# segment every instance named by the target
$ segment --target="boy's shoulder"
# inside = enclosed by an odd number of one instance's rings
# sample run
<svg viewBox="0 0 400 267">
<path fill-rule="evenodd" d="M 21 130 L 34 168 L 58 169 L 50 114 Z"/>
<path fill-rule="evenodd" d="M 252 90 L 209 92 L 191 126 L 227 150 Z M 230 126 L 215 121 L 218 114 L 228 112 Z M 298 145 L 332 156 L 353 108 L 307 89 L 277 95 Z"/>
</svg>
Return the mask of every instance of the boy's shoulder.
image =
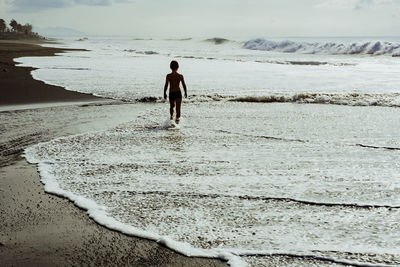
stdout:
<svg viewBox="0 0 400 267">
<path fill-rule="evenodd" d="M 178 76 L 179 77 L 183 77 L 183 75 L 182 74 L 175 72 L 177 73 L 169 73 L 165 76 L 169 77 Z"/>
</svg>

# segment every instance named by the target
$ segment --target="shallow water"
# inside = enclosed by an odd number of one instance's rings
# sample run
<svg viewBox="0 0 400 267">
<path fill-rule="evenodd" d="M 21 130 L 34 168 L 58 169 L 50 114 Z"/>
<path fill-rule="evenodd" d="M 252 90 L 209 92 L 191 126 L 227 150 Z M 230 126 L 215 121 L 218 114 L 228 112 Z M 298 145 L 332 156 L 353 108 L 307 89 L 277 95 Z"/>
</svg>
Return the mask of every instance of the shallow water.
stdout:
<svg viewBox="0 0 400 267">
<path fill-rule="evenodd" d="M 293 265 L 297 266 L 367 264 L 400 265 L 400 231 L 398 222 L 400 218 L 400 136 L 398 132 L 400 125 L 400 70 L 397 57 L 391 57 L 390 47 L 397 47 L 399 40 L 380 40 L 384 46 L 373 56 L 363 53 L 377 48 L 376 43 L 365 44 L 372 40 L 338 39 L 305 40 L 318 43 L 304 45 L 304 39 L 292 43 L 277 41 L 278 47 L 272 51 L 245 50 L 243 41 L 190 40 L 140 40 L 129 38 L 95 38 L 82 42 L 67 39 L 64 47 L 87 48 L 88 52 L 69 52 L 56 57 L 22 58 L 16 61 L 40 68 L 32 73 L 35 78 L 76 91 L 91 93 L 131 102 L 150 102 L 150 104 L 129 104 L 134 112 L 121 109 L 121 124 L 113 120 L 108 130 L 55 139 L 29 148 L 26 152 L 27 160 L 38 165 L 46 191 L 67 197 L 86 210 L 94 220 L 112 229 L 154 240 L 187 255 L 217 257 L 229 260 L 229 264 L 260 266 Z M 179 129 L 168 127 L 168 105 L 161 99 L 165 76 L 171 59 L 178 59 L 189 89 L 189 99 L 184 99 L 183 116 Z M 357 54 L 332 54 L 332 49 L 354 49 L 369 48 Z M 291 53 L 278 53 L 284 44 L 301 48 Z M 356 40 L 362 43 L 357 46 L 348 45 Z M 260 49 L 272 43 L 264 42 Z M 310 55 L 309 49 L 319 49 Z M 128 124 L 125 118 L 131 113 Z"/>
<path fill-rule="evenodd" d="M 110 128 L 130 120 L 146 108 L 146 104 L 129 105 L 120 103 L 103 101 L 104 102 L 90 103 L 53 103 L 35 104 L 2 106 L 0 110 L 0 119 L 1 123 L 0 128 L 0 166 L 11 164 L 17 159 L 19 159 L 22 152 L 27 146 L 50 140 L 60 136 L 65 136 L 74 134 L 98 131 Z"/>
<path fill-rule="evenodd" d="M 237 97 L 273 97 L 278 102 L 282 102 L 279 97 L 287 97 L 283 102 L 299 101 L 318 103 L 330 103 L 352 105 L 400 106 L 400 75 L 399 58 L 387 55 L 375 56 L 360 54 L 345 55 L 298 53 L 281 53 L 274 51 L 258 51 L 243 48 L 244 42 L 238 41 L 231 41 L 218 45 L 203 40 L 193 39 L 184 41 L 170 40 L 138 40 L 127 38 L 102 39 L 98 38 L 80 42 L 69 40 L 65 46 L 69 47 L 90 49 L 86 52 L 73 52 L 54 57 L 26 58 L 16 60 L 24 65 L 41 68 L 33 72 L 34 77 L 52 84 L 63 86 L 70 90 L 94 94 L 127 101 L 132 101 L 146 97 L 154 97 L 161 98 L 166 75 L 169 71 L 169 63 L 172 58 L 180 62 L 180 70 L 184 75 L 189 88 L 189 94 L 193 101 L 202 101 L 204 97 L 199 99 L 193 96 L 206 96 L 213 95 Z M 298 101 L 298 94 L 306 94 Z M 324 42 L 333 42 L 330 38 Z M 367 42 L 361 39 L 361 43 Z"/>
<path fill-rule="evenodd" d="M 168 108 L 166 104 L 155 104 L 132 121 L 107 131 L 62 138 L 32 147 L 26 152 L 29 161 L 39 163 L 41 174 L 59 185 L 61 189 L 94 201 L 111 217 L 126 225 L 188 244 L 192 247 L 206 249 L 211 256 L 217 250 L 233 255 L 243 255 L 242 260 L 253 265 L 261 265 L 275 258 L 297 262 L 315 264 L 348 262 L 400 264 L 400 230 L 398 222 L 400 218 L 400 161 L 399 110 L 395 108 L 371 107 L 354 107 L 330 105 L 268 104 L 223 102 L 208 102 L 185 105 L 180 130 L 167 129 L 164 124 Z M 190 254 L 190 249 L 181 246 L 177 250 Z"/>
</svg>

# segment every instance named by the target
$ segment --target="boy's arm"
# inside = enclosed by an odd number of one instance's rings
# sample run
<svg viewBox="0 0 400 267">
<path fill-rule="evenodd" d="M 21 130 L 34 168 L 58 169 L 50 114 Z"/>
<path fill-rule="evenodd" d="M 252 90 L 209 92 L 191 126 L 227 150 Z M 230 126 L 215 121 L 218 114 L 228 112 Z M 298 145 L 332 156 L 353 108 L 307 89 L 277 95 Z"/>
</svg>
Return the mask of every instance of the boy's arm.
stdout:
<svg viewBox="0 0 400 267">
<path fill-rule="evenodd" d="M 181 76 L 181 80 L 183 88 L 184 88 L 185 98 L 187 98 L 187 88 L 184 80 L 184 76 L 182 74 Z"/>
<path fill-rule="evenodd" d="M 168 87 L 168 76 L 167 74 L 164 88 L 164 99 L 168 98 L 167 97 L 167 94 L 166 94 Z"/>
</svg>

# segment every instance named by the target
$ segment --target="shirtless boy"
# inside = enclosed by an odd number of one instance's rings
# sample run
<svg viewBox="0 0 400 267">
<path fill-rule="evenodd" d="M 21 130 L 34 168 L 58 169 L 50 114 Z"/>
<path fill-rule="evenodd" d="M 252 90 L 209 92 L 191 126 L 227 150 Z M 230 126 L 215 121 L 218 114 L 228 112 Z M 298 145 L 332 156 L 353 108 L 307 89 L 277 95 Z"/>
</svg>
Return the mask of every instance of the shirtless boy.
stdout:
<svg viewBox="0 0 400 267">
<path fill-rule="evenodd" d="M 173 120 L 174 109 L 176 103 L 176 122 L 178 125 L 180 118 L 181 112 L 182 94 L 180 89 L 179 84 L 182 83 L 185 99 L 187 96 L 187 90 L 183 75 L 179 74 L 178 72 L 179 65 L 177 61 L 171 61 L 170 66 L 172 72 L 166 76 L 166 80 L 164 88 L 164 99 L 167 99 L 167 95 L 168 83 L 170 86 L 169 90 L 170 112 L 170 119 Z"/>
</svg>

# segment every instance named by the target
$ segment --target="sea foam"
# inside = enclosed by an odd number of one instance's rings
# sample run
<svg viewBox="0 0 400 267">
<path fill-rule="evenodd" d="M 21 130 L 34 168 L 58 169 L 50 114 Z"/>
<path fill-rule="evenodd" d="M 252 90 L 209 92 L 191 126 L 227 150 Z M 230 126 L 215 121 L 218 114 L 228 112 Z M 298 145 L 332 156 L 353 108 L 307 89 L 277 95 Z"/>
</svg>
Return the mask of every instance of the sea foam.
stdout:
<svg viewBox="0 0 400 267">
<path fill-rule="evenodd" d="M 380 263 L 388 254 L 395 255 L 399 240 L 392 233 L 398 229 L 399 204 L 398 193 L 398 164 L 392 160 L 398 156 L 397 150 L 373 149 L 356 145 L 361 143 L 384 147 L 399 146 L 397 138 L 397 109 L 363 109 L 352 107 L 327 105 L 323 106 L 274 104 L 274 108 L 266 108 L 254 103 L 207 102 L 185 106 L 185 127 L 178 131 L 169 131 L 162 125 L 169 110 L 166 104 L 157 104 L 130 122 L 106 131 L 60 138 L 33 146 L 26 150 L 26 158 L 32 163 L 37 163 L 46 191 L 69 198 L 78 206 L 87 210 L 89 215 L 102 225 L 129 234 L 154 240 L 186 255 L 228 259 L 230 264 L 238 266 L 270 257 L 288 257 L 302 261 L 313 257 L 317 266 L 320 262 L 359 264 Z M 378 137 L 383 130 L 388 137 L 383 140 Z M 384 262 L 396 263 L 400 260 L 394 257 Z"/>
<path fill-rule="evenodd" d="M 382 94 L 374 93 L 376 94 L 350 93 L 346 94 L 334 93 L 321 93 L 306 92 L 290 95 L 277 94 L 253 95 L 245 95 L 239 96 L 215 94 L 203 95 L 192 95 L 182 101 L 185 103 L 220 102 L 228 101 L 237 102 L 262 103 L 287 103 L 310 104 L 328 104 L 335 105 L 358 106 L 371 106 L 392 107 L 396 108 L 400 107 L 400 94 L 396 93 Z M 165 101 L 162 97 L 150 96 L 134 99 L 133 102 L 158 103 L 162 103 Z"/>
<path fill-rule="evenodd" d="M 25 149 L 24 156 L 29 163 L 36 164 L 41 177 L 41 181 L 44 185 L 45 192 L 69 199 L 71 201 L 78 207 L 86 211 L 88 216 L 104 227 L 129 235 L 151 240 L 155 241 L 186 256 L 193 257 L 218 258 L 224 261 L 227 261 L 230 266 L 240 267 L 248 265 L 234 253 L 225 250 L 217 249 L 208 249 L 196 248 L 185 242 L 178 242 L 167 236 L 148 231 L 143 230 L 125 223 L 123 223 L 108 214 L 106 207 L 97 203 L 91 199 L 82 196 L 61 188 L 56 178 L 52 172 L 52 166 L 55 162 L 44 160 L 36 156 L 34 151 L 39 146 L 45 145 L 48 143 L 40 143 L 35 146 Z M 54 140 L 61 140 L 64 138 L 59 138 Z"/>
</svg>

